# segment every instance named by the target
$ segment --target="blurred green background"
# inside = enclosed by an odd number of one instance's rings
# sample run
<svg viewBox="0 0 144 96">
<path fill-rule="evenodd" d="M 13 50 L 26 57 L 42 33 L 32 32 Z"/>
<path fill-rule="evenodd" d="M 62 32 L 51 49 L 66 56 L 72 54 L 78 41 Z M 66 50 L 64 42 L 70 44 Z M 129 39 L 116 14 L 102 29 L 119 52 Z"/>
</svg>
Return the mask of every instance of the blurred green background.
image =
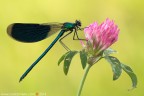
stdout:
<svg viewBox="0 0 144 96">
<path fill-rule="evenodd" d="M 144 45 L 143 40 L 144 42 L 144 1 L 140 0 L 1 0 L 0 3 L 0 96 L 2 96 L 5 94 L 9 94 L 6 96 L 12 96 L 12 94 L 18 96 L 24 95 L 25 96 L 76 96 L 77 91 L 79 84 L 84 72 L 80 64 L 79 56 L 77 54 L 74 58 L 67 77 L 63 72 L 63 66 L 57 66 L 57 61 L 66 50 L 58 43 L 51 50 L 39 63 L 21 83 L 18 82 L 20 77 L 23 73 L 49 45 L 53 40 L 57 34 L 54 35 L 49 38 L 37 43 L 24 43 L 18 42 L 12 39 L 7 35 L 6 30 L 8 25 L 15 22 L 28 23 L 36 23 L 59 22 L 73 22 L 77 19 L 82 21 L 82 27 L 84 27 L 95 21 L 100 23 L 104 21 L 107 17 L 114 20 L 119 27 L 120 28 L 119 41 L 111 47 L 119 52 L 113 56 L 118 57 L 121 61 L 130 66 L 136 74 L 138 78 L 138 84 L 137 88 L 131 91 L 127 90 L 131 88 L 131 81 L 127 74 L 124 72 L 118 80 L 114 81 L 112 79 L 112 70 L 110 65 L 104 60 L 102 60 L 91 68 L 85 83 L 81 96 L 144 96 L 144 64 L 143 66 L 144 58 L 144 53 L 143 49 Z M 82 48 L 79 41 L 72 41 L 72 35 L 71 35 L 63 41 L 72 49 L 79 50 Z M 79 31 L 80 36 L 84 38 L 83 32 Z"/>
</svg>

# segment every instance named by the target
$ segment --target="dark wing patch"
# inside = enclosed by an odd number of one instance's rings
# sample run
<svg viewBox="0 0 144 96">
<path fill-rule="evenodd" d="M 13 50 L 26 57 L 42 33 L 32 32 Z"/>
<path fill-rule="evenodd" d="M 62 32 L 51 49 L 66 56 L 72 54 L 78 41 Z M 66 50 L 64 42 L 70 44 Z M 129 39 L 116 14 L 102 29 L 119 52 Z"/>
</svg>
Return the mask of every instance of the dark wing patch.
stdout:
<svg viewBox="0 0 144 96">
<path fill-rule="evenodd" d="M 33 24 L 22 23 L 16 23 L 9 25 L 7 29 L 7 31 L 8 35 L 9 35 L 13 38 L 18 41 L 25 42 L 36 42 L 44 39 L 48 36 L 48 32 L 49 33 L 51 29 L 50 25 Z"/>
</svg>

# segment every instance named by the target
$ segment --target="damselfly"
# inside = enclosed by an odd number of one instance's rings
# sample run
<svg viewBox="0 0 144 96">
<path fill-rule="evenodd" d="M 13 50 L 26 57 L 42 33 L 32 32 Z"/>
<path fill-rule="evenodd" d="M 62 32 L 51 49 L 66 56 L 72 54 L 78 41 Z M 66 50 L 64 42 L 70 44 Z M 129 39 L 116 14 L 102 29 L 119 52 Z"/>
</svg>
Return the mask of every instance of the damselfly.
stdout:
<svg viewBox="0 0 144 96">
<path fill-rule="evenodd" d="M 70 50 L 69 49 L 62 41 L 63 37 L 64 38 L 73 32 L 74 32 L 73 39 L 74 40 L 82 40 L 80 39 L 79 38 L 77 32 L 79 30 L 81 30 L 81 22 L 77 20 L 76 19 L 75 23 L 66 22 L 64 23 L 48 23 L 42 24 L 26 23 L 14 23 L 8 26 L 7 31 L 8 35 L 12 37 L 14 39 L 21 42 L 28 42 L 26 43 L 36 42 L 40 41 L 50 36 L 60 30 L 59 34 L 57 36 L 44 52 L 40 55 L 37 59 L 25 72 L 20 78 L 19 82 L 22 81 L 33 68 L 46 54 L 53 46 L 59 39 L 60 42 L 66 50 Z M 65 32 L 69 32 L 68 33 L 64 35 Z"/>
</svg>

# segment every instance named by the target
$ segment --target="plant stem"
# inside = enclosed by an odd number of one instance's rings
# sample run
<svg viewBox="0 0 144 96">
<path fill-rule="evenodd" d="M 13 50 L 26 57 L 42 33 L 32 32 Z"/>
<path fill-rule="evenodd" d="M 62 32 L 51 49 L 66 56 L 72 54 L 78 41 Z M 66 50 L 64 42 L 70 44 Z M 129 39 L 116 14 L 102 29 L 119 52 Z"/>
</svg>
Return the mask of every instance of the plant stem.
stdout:
<svg viewBox="0 0 144 96">
<path fill-rule="evenodd" d="M 77 95 L 78 96 L 82 95 L 81 94 L 82 89 L 85 81 L 90 68 L 91 68 L 92 65 L 88 64 L 87 68 L 86 69 L 82 79 L 80 83 L 79 89 Z"/>
</svg>

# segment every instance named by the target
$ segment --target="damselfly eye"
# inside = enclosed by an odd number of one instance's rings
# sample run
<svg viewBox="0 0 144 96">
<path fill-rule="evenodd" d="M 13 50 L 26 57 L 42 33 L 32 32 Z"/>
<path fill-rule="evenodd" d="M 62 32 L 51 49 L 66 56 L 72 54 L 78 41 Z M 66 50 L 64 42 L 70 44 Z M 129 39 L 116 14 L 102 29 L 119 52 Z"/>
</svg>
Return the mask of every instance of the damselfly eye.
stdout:
<svg viewBox="0 0 144 96">
<path fill-rule="evenodd" d="M 77 26 L 81 26 L 81 21 L 77 20 L 76 19 L 76 24 Z"/>
</svg>

